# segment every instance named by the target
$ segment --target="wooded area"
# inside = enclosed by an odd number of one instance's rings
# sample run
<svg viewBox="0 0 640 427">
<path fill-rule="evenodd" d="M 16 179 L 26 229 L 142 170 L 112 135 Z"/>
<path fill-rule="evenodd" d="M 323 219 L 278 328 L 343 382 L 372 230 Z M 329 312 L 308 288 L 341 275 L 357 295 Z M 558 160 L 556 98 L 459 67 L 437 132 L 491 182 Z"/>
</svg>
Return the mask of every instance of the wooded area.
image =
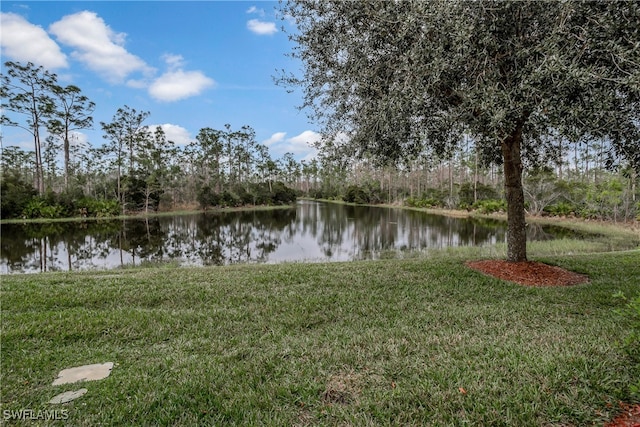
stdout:
<svg viewBox="0 0 640 427">
<path fill-rule="evenodd" d="M 4 116 L 3 122 L 28 129 L 34 140 L 34 151 L 26 151 L 14 146 L 4 147 L 2 153 L 2 218 L 51 218 L 69 216 L 112 216 L 126 212 L 290 203 L 297 196 L 343 200 L 356 203 L 386 203 L 425 207 L 476 209 L 486 212 L 505 211 L 504 176 L 500 162 L 485 156 L 471 137 L 466 136 L 450 155 L 440 155 L 426 149 L 410 161 L 398 166 L 382 166 L 372 158 L 359 159 L 340 151 L 346 147 L 336 144 L 324 144 L 317 159 L 298 162 L 290 152 L 279 159 L 272 158 L 267 147 L 257 142 L 251 126 L 234 129 L 228 124 L 222 129 L 202 128 L 191 145 L 178 146 L 166 138 L 162 128 L 150 129 L 143 124 L 150 114 L 125 106 L 117 111 L 110 123 L 100 123 L 105 139 L 103 143 L 79 144 L 74 133 L 92 125 L 91 113 L 95 107 L 76 87 L 60 88 L 55 85 L 56 76 L 32 65 L 8 64 L 22 74 L 3 76 L 7 112 L 18 113 L 13 124 Z M 640 198 L 637 173 L 629 162 L 615 161 L 610 141 L 582 139 L 577 141 L 558 140 L 560 155 L 551 161 L 537 161 L 527 165 L 523 181 L 528 212 L 535 215 L 544 214 L 626 221 L 640 216 Z"/>
</svg>

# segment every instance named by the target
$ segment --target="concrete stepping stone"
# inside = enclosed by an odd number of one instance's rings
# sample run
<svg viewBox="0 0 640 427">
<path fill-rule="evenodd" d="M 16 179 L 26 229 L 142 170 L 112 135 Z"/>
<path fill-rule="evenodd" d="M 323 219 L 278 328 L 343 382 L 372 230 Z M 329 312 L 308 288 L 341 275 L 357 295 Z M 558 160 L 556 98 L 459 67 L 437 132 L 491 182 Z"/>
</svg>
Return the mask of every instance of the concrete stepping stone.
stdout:
<svg viewBox="0 0 640 427">
<path fill-rule="evenodd" d="M 114 365 L 113 362 L 108 362 L 101 364 L 95 364 L 65 369 L 58 374 L 58 378 L 54 380 L 52 385 L 58 385 L 74 383 L 80 381 L 85 381 L 100 380 L 109 376 Z"/>
<path fill-rule="evenodd" d="M 80 397 L 89 391 L 85 388 L 83 388 L 75 391 L 68 391 L 57 395 L 52 398 L 49 402 L 51 404 L 58 404 L 67 403 Z"/>
</svg>

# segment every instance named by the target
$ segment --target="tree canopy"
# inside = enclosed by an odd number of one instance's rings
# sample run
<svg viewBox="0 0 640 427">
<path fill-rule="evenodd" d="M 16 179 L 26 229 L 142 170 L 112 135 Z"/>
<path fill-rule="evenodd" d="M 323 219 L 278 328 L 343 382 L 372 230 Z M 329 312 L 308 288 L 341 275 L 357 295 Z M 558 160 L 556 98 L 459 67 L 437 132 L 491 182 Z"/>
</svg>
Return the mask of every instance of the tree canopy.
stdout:
<svg viewBox="0 0 640 427">
<path fill-rule="evenodd" d="M 609 138 L 617 156 L 623 156 L 635 166 L 639 166 L 640 32 L 640 4 L 633 2 L 612 2 L 460 1 L 450 0 L 381 2 L 377 1 L 356 2 L 297 0 L 282 5 L 282 15 L 295 19 L 298 31 L 290 35 L 297 45 L 291 54 L 304 64 L 303 75 L 285 75 L 279 81 L 286 85 L 301 85 L 304 90 L 304 104 L 321 123 L 329 139 L 342 132 L 349 135 L 349 148 L 355 153 L 387 161 L 408 160 L 428 148 L 443 155 L 460 143 L 462 135 L 470 135 L 485 155 L 502 158 L 505 175 L 505 193 L 508 204 L 508 260 L 526 261 L 526 239 L 522 182 L 523 160 L 556 155 L 563 140 L 574 141 L 583 138 Z"/>
</svg>

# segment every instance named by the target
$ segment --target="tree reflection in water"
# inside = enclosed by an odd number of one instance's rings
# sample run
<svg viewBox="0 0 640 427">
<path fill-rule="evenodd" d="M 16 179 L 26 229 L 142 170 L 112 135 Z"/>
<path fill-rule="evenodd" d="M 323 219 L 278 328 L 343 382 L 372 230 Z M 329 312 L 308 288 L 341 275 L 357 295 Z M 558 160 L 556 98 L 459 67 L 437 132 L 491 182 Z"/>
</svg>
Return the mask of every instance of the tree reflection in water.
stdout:
<svg viewBox="0 0 640 427">
<path fill-rule="evenodd" d="M 453 246 L 477 246 L 506 241 L 506 227 L 504 222 L 487 219 L 464 219 L 426 214 L 418 211 L 373 207 L 348 206 L 300 200 L 295 208 L 264 211 L 224 212 L 125 220 L 107 220 L 42 224 L 5 224 L 1 226 L 0 269 L 1 273 L 104 269 L 155 263 L 172 262 L 182 265 L 222 265 L 238 263 L 270 263 L 292 261 L 342 261 L 378 258 L 384 254 L 438 249 Z M 536 226 L 529 227 L 529 240 L 545 240 L 569 232 L 564 229 Z"/>
</svg>

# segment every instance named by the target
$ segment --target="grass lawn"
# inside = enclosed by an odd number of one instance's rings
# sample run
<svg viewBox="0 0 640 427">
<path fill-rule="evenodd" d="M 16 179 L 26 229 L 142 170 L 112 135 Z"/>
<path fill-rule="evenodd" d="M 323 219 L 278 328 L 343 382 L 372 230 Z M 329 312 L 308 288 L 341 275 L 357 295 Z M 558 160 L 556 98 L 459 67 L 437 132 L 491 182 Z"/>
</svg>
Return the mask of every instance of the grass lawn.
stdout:
<svg viewBox="0 0 640 427">
<path fill-rule="evenodd" d="M 529 288 L 487 277 L 463 266 L 468 253 L 430 258 L 323 264 L 250 265 L 207 268 L 155 268 L 83 273 L 51 273 L 2 277 L 1 411 L 67 409 L 69 419 L 58 423 L 77 426 L 114 425 L 411 425 L 600 426 L 615 414 L 620 400 L 631 401 L 629 387 L 640 371 L 617 345 L 627 331 L 614 310 L 623 304 L 611 296 L 618 291 L 636 295 L 640 286 L 640 250 L 612 253 L 540 256 L 535 259 L 589 275 L 591 283 L 567 288 Z M 104 380 L 61 386 L 50 385 L 60 370 L 74 366 L 114 361 L 113 373 Z M 56 407 L 47 403 L 55 394 L 84 387 L 89 393 L 70 403 Z"/>
</svg>

